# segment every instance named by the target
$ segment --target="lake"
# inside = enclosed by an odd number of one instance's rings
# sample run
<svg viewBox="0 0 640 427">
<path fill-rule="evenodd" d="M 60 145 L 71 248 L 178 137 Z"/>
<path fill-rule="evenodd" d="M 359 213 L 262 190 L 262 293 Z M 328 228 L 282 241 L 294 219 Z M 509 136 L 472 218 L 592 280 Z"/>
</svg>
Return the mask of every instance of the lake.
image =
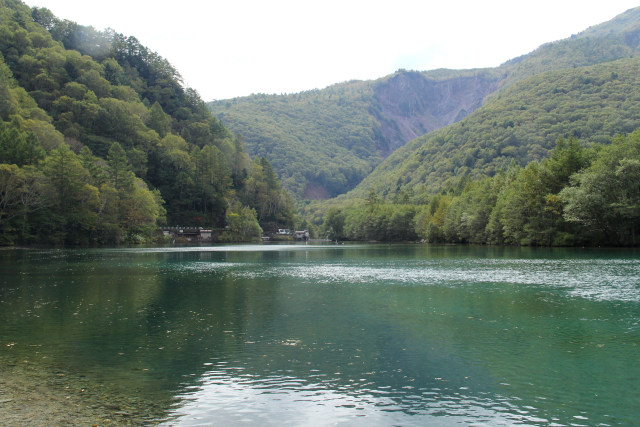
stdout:
<svg viewBox="0 0 640 427">
<path fill-rule="evenodd" d="M 640 420 L 640 251 L 629 249 L 558 249 L 412 245 L 238 245 L 203 247 L 63 250 L 45 249 L 0 249 L 0 362 L 11 367 L 27 363 L 69 390 L 81 389 L 92 407 L 110 408 L 135 422 L 170 425 L 458 425 L 632 425 Z"/>
</svg>

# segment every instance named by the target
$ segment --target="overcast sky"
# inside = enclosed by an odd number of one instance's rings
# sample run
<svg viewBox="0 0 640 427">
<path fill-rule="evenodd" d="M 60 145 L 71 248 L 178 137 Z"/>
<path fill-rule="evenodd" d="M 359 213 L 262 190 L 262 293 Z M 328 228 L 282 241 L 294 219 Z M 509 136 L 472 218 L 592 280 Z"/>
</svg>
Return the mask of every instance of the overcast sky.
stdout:
<svg viewBox="0 0 640 427">
<path fill-rule="evenodd" d="M 141 43 L 165 58 L 180 72 L 186 85 L 197 90 L 205 101 L 248 95 L 254 93 L 291 93 L 318 88 L 353 79 L 376 79 L 400 69 L 429 70 L 439 68 L 472 68 L 497 66 L 509 59 L 529 52 L 544 43 L 565 38 L 607 20 L 633 7 L 640 6 L 640 0 L 483 0 L 449 0 L 445 1 L 411 0 L 224 0 L 109 0 L 105 1 L 79 0 L 26 0 L 27 5 L 47 7 L 58 17 L 100 29 L 111 28 L 120 33 L 135 36 Z"/>
</svg>

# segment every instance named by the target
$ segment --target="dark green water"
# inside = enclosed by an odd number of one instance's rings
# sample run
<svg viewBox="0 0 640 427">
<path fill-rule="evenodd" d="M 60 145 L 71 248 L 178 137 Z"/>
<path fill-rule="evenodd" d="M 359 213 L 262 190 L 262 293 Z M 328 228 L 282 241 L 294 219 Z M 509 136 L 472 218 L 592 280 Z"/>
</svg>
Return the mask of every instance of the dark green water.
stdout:
<svg viewBox="0 0 640 427">
<path fill-rule="evenodd" d="M 0 250 L 0 356 L 3 360 L 27 362 L 84 379 L 106 397 L 116 395 L 135 406 L 155 405 L 156 418 L 172 425 L 348 425 L 632 425 L 640 420 L 640 252 L 629 250 L 580 250 L 409 245 L 261 246 L 193 248 L 84 250 Z"/>
</svg>

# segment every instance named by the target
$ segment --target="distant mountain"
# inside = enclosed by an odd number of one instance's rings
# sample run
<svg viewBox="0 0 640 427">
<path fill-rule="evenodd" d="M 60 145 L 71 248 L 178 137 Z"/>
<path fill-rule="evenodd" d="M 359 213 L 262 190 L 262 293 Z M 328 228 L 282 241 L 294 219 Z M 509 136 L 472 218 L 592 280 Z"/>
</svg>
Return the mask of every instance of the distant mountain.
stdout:
<svg viewBox="0 0 640 427">
<path fill-rule="evenodd" d="M 485 99 L 486 103 L 463 121 L 420 137 L 395 152 L 373 171 L 348 197 L 363 197 L 372 189 L 389 198 L 401 192 L 411 195 L 437 192 L 447 182 L 465 175 L 472 177 L 494 174 L 514 162 L 521 165 L 546 157 L 559 137 L 577 137 L 587 144 L 591 142 L 608 143 L 615 134 L 632 132 L 640 127 L 640 57 L 636 57 L 640 44 L 640 7 L 628 11 L 608 22 L 598 25 L 570 38 L 542 46 L 531 53 L 503 64 L 499 69 L 503 71 L 498 91 Z"/>
<path fill-rule="evenodd" d="M 374 100 L 372 111 L 380 126 L 382 137 L 379 147 L 381 156 L 386 157 L 394 151 L 416 137 L 459 121 L 481 106 L 485 97 L 496 90 L 500 80 L 497 73 L 490 70 L 474 70 L 467 72 L 442 72 L 425 73 L 401 71 L 394 74 L 373 84 Z"/>
<path fill-rule="evenodd" d="M 441 70 L 422 72 L 400 70 L 392 75 L 373 81 L 357 81 L 344 83 L 323 89 L 291 95 L 259 95 L 209 103 L 209 109 L 229 128 L 244 135 L 249 154 L 263 156 L 271 161 L 284 183 L 297 197 L 321 199 L 345 193 L 356 186 L 375 168 L 381 166 L 362 184 L 382 189 L 385 173 L 411 156 L 426 139 L 421 138 L 401 153 L 383 162 L 392 153 L 412 140 L 457 122 L 469 116 L 497 93 L 511 90 L 508 96 L 518 97 L 512 87 L 532 77 L 552 71 L 572 70 L 631 57 L 637 53 L 640 41 L 640 8 L 630 10 L 608 22 L 593 27 L 568 39 L 546 44 L 528 54 L 509 61 L 497 68 L 459 71 Z M 543 157 L 551 145 L 547 138 L 541 143 L 538 135 L 532 138 L 543 145 L 521 153 L 517 148 L 495 156 L 520 162 Z M 455 168 L 433 182 L 440 183 L 448 177 L 465 171 Z M 468 160 L 466 168 L 475 170 L 477 161 Z M 557 95 L 552 89 L 540 95 L 553 98 Z M 561 132 L 550 132 L 548 138 L 565 135 Z M 537 101 L 529 97 L 526 101 L 533 108 Z M 493 173 L 495 164 L 484 172 Z M 427 184 L 428 189 L 436 189 L 437 185 Z M 558 75 L 548 74 L 547 78 L 553 79 Z M 625 64 L 622 74 L 631 66 Z M 542 130 L 528 126 L 536 133 Z M 527 135 L 519 135 L 520 139 L 527 139 Z M 539 79 L 535 84 L 545 86 Z M 578 133 L 589 133 L 575 128 Z M 580 87 L 571 87 L 580 93 Z M 446 147 L 439 151 L 449 153 Z M 505 163 L 499 159 L 492 163 Z M 533 92 L 526 96 L 537 97 Z"/>
<path fill-rule="evenodd" d="M 629 10 L 609 21 L 592 27 L 569 38 L 545 44 L 528 54 L 513 59 L 498 67 L 505 72 L 501 87 L 546 71 L 567 69 L 598 64 L 632 56 L 638 52 L 640 37 L 640 7 Z"/>
<path fill-rule="evenodd" d="M 485 70 L 455 71 L 441 70 L 427 73 L 413 72 L 403 70 L 376 81 L 355 81 L 338 84 L 322 90 L 314 90 L 291 95 L 257 95 L 210 103 L 209 108 L 228 128 L 243 135 L 249 155 L 266 157 L 278 172 L 285 186 L 300 198 L 323 199 L 341 194 L 353 188 L 392 152 L 414 138 L 462 119 L 481 105 L 485 96 L 496 90 L 499 81 L 498 73 Z"/>
<path fill-rule="evenodd" d="M 491 97 L 484 106 L 460 122 L 418 138 L 396 151 L 368 176 L 347 197 L 363 197 L 372 189 L 388 199 L 403 191 L 410 196 L 439 191 L 447 182 L 466 175 L 474 179 L 486 174 L 490 176 L 514 163 L 524 166 L 531 161 L 544 159 L 560 137 L 576 137 L 586 144 L 593 142 L 607 143 L 617 134 L 628 133 L 640 128 L 640 57 L 622 59 L 592 66 L 546 72 L 518 82 Z"/>
</svg>

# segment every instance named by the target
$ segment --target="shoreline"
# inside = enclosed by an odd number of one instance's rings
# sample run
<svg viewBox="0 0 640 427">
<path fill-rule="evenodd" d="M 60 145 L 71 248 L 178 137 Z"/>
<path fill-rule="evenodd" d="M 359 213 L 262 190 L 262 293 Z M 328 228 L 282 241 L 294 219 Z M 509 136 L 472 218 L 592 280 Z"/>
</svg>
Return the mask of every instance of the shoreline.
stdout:
<svg viewBox="0 0 640 427">
<path fill-rule="evenodd" d="M 69 374 L 51 367 L 37 366 L 26 361 L 3 360 L 0 369 L 0 419 L 5 427 L 32 425 L 76 425 L 89 426 L 118 425 L 156 425 L 169 422 L 166 410 L 141 401 L 133 401 L 122 396 L 109 392 L 103 384 L 92 384 L 91 380 L 85 377 Z"/>
</svg>

